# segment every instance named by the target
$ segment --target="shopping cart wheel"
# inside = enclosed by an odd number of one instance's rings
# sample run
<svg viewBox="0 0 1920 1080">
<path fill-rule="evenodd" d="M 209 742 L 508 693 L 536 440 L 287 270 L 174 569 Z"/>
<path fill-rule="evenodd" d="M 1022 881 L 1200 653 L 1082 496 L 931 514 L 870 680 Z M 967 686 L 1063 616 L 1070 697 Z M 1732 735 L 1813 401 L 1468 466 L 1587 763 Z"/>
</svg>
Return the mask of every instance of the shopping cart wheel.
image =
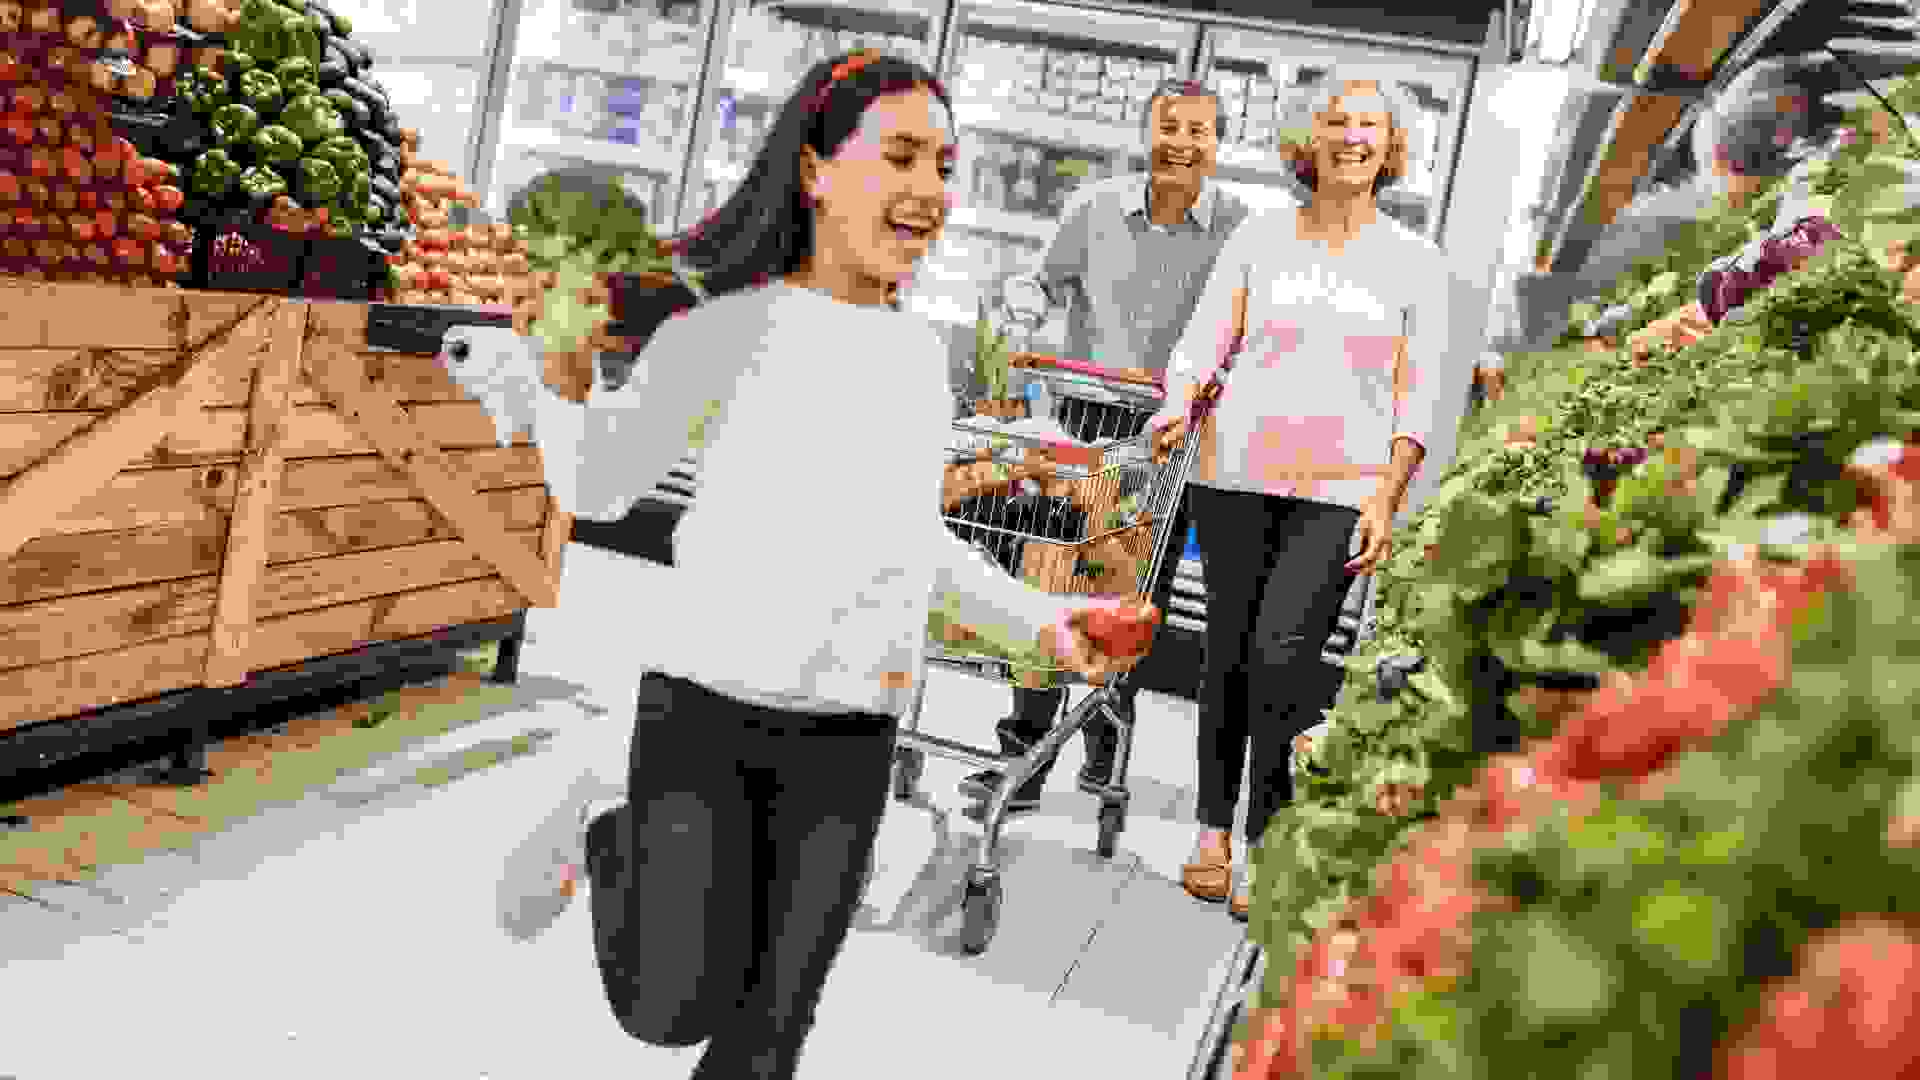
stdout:
<svg viewBox="0 0 1920 1080">
<path fill-rule="evenodd" d="M 1124 801 L 1103 801 L 1098 814 L 1098 834 L 1096 852 L 1102 859 L 1111 859 L 1116 853 L 1118 835 L 1124 830 L 1127 808 Z"/>
<path fill-rule="evenodd" d="M 923 774 L 925 758 L 924 753 L 917 749 L 904 747 L 895 749 L 894 798 L 902 802 L 912 802 L 920 796 L 920 781 Z"/>
<path fill-rule="evenodd" d="M 998 876 L 983 878 L 969 874 L 962 905 L 962 924 L 960 934 L 960 948 L 965 955 L 978 956 L 986 950 L 996 933 L 1002 905 L 1002 887 Z"/>
</svg>

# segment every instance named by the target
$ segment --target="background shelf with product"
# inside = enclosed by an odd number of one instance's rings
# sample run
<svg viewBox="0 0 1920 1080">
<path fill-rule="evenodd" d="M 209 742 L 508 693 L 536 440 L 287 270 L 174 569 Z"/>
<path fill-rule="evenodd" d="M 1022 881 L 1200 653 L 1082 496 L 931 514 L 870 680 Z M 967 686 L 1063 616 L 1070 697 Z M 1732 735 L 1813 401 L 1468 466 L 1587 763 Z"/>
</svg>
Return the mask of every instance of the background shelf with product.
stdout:
<svg viewBox="0 0 1920 1080">
<path fill-rule="evenodd" d="M 975 319 L 997 308 L 1006 278 L 1035 268 L 1068 200 L 1080 184 L 1146 168 L 1145 105 L 1155 85 L 1168 78 L 1201 78 L 1219 86 L 1230 115 L 1219 180 L 1256 206 L 1297 200 L 1299 189 L 1274 144 L 1287 110 L 1318 73 L 1337 63 L 1406 85 L 1422 102 L 1422 171 L 1384 202 L 1390 213 L 1441 241 L 1457 143 L 1478 60 L 1475 47 L 1415 40 L 1385 46 L 1384 39 L 1143 5 L 1022 0 L 495 0 L 491 66 L 496 84 L 482 88 L 466 172 L 495 216 L 526 181 L 557 166 L 585 164 L 621 180 L 644 203 L 655 226 L 684 229 L 717 207 L 740 181 L 786 94 L 813 63 L 846 50 L 870 46 L 918 59 L 939 73 L 950 89 L 961 139 L 949 225 L 903 294 L 904 305 L 943 327 L 956 386 L 971 400 Z M 1172 627 L 1170 637 L 1196 636 L 1205 608 L 1196 563 L 1182 580 L 1195 625 Z M 1054 352 L 1063 348 L 1065 319 L 1057 315 L 1014 346 Z M 637 528 L 634 553 L 657 550 L 656 521 Z M 663 504 L 685 499 L 663 486 Z M 1191 696 L 1193 686 L 1155 687 Z"/>
<path fill-rule="evenodd" d="M 962 367 L 981 302 L 994 306 L 1005 277 L 1033 268 L 1076 186 L 1145 167 L 1144 105 L 1156 83 L 1171 77 L 1199 77 L 1219 86 L 1230 115 L 1219 180 L 1256 206 L 1297 198 L 1298 188 L 1276 150 L 1276 138 L 1310 81 L 1329 66 L 1359 67 L 1405 86 L 1421 103 L 1419 172 L 1383 201 L 1397 218 L 1439 239 L 1463 108 L 1477 63 L 1470 48 L 1417 41 L 1398 48 L 1331 34 L 1249 29 L 1259 22 L 1180 11 L 1148 16 L 1141 5 L 1062 4 L 1032 0 L 498 0 L 493 31 L 469 14 L 433 20 L 482 37 L 509 55 L 475 59 L 474 71 L 495 70 L 500 83 L 461 97 L 477 104 L 445 109 L 440 144 L 471 145 L 465 170 L 496 217 L 513 193 L 546 169 L 583 164 L 625 183 L 662 228 L 686 227 L 719 205 L 740 181 L 786 93 L 813 62 L 850 48 L 873 47 L 917 58 L 940 72 L 953 94 L 962 141 L 951 224 L 903 299 L 910 308 L 951 329 L 957 367 Z M 428 0 L 387 0 L 389 22 L 408 25 Z M 1064 321 L 1055 317 L 1031 341 L 1036 349 L 1060 347 Z"/>
</svg>

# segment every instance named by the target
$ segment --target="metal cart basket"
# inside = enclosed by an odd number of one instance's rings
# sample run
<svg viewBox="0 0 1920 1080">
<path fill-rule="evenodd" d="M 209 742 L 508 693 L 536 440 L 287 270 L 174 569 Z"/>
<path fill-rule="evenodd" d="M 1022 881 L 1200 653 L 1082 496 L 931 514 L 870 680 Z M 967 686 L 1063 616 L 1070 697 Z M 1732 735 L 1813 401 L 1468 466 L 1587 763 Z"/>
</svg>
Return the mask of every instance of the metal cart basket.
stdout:
<svg viewBox="0 0 1920 1080">
<path fill-rule="evenodd" d="M 1165 398 L 1153 378 L 1025 353 L 1013 360 L 1045 390 L 1035 400 L 1052 403 L 1022 426 L 970 418 L 954 422 L 942 511 L 950 529 L 1012 574 L 1049 593 L 1151 597 L 1161 560 L 1178 557 L 1182 538 L 1170 535 L 1198 441 L 1190 437 L 1163 462 L 1155 462 L 1146 422 Z M 1110 859 L 1125 822 L 1132 721 L 1116 706 L 1124 675 L 1091 691 L 1076 705 L 1063 702 L 1061 718 L 1025 756 L 1015 758 L 919 732 L 926 680 L 924 670 L 896 749 L 895 798 L 916 800 L 926 753 L 1003 773 L 1003 780 L 979 810 L 986 834 L 977 860 L 968 870 L 962 906 L 961 949 L 971 956 L 986 950 L 997 928 L 1002 903 L 1000 834 L 1012 795 L 1100 710 L 1119 735 L 1113 775 L 1099 790 L 1097 854 Z M 1063 671 L 1023 669 L 957 637 L 929 642 L 925 663 L 1015 685 L 1068 685 L 1081 680 Z M 1051 421 L 1065 431 L 1033 431 Z"/>
</svg>

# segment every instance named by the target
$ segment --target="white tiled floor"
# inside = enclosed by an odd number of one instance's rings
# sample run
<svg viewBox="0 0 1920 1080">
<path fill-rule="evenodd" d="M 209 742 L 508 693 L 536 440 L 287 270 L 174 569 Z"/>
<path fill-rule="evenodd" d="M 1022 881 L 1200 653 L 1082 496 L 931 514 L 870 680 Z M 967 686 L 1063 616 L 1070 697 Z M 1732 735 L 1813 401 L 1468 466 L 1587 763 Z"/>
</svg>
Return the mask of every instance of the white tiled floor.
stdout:
<svg viewBox="0 0 1920 1080">
<path fill-rule="evenodd" d="M 27 1080 L 94 1080 L 105 1076 L 536 1080 L 554 1077 L 685 1078 L 699 1054 L 634 1043 L 612 1021 L 601 996 L 580 904 L 534 945 L 511 945 L 491 924 L 492 887 L 503 856 L 583 765 L 621 776 L 630 732 L 630 686 L 604 686 L 605 648 L 645 649 L 633 634 L 592 634 L 575 607 L 540 615 L 523 661 L 522 702 L 448 738 L 448 746 L 542 726 L 560 732 L 544 751 L 429 794 L 387 791 L 361 777 L 205 842 L 195 851 L 109 874 L 98 891 L 56 890 L 59 912 L 17 901 L 0 907 L 0 1000 L 5 1002 L 0 1074 Z M 973 959 L 945 947 L 956 890 L 980 830 L 958 813 L 961 766 L 930 759 L 924 785 L 932 806 L 893 805 L 883 827 L 869 911 L 835 966 L 803 1068 L 802 1080 L 856 1080 L 867 1077 L 1050 1079 L 1059 1076 L 1183 1077 L 1213 988 L 1241 928 L 1178 890 L 1178 868 L 1192 845 L 1193 708 L 1143 695 L 1133 778 L 1134 809 L 1111 864 L 1093 857 L 1094 800 L 1072 790 L 1078 744 L 1064 751 L 1042 810 L 1007 829 L 1006 910 L 993 949 Z M 948 675 L 929 684 L 924 730 L 982 744 L 1007 705 L 1006 688 Z M 556 697 L 551 678 L 568 670 L 595 681 L 609 711 L 597 715 Z M 573 549 L 563 596 L 605 596 L 605 567 Z M 622 626 L 634 625 L 634 578 L 623 578 Z"/>
</svg>

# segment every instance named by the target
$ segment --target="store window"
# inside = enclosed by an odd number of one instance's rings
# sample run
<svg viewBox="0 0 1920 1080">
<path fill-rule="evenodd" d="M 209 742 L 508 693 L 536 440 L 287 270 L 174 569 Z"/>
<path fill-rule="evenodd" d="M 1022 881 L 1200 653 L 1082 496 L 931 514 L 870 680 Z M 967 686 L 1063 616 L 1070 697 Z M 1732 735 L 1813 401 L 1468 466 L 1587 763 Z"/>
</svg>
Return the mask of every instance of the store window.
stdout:
<svg viewBox="0 0 1920 1080">
<path fill-rule="evenodd" d="M 932 65 L 945 0 L 864 0 L 834 3 L 738 2 L 726 36 L 725 63 L 715 76 L 711 106 L 700 123 L 703 151 L 698 158 L 679 225 L 689 226 L 717 207 L 735 190 L 785 99 L 813 64 L 844 51 L 872 48 Z"/>
<path fill-rule="evenodd" d="M 1327 70 L 1337 68 L 1343 77 L 1374 78 L 1397 85 L 1417 106 L 1411 120 L 1414 155 L 1412 174 L 1381 194 L 1381 209 L 1416 231 L 1431 236 L 1437 231 L 1446 197 L 1454 142 L 1471 75 L 1471 64 L 1464 59 L 1414 51 L 1401 51 L 1273 33 L 1219 29 L 1212 31 L 1203 77 L 1220 91 L 1231 115 L 1221 154 L 1219 178 L 1226 187 L 1255 194 L 1294 184 L 1277 146 L 1282 132 L 1307 128 L 1306 101 Z"/>
<path fill-rule="evenodd" d="M 463 176 L 473 175 L 470 146 L 486 68 L 490 5 L 477 5 L 471 0 L 332 0 L 329 9 L 353 21 L 355 37 L 373 50 L 376 62 L 372 76 L 385 86 L 398 113 L 420 133 L 422 155 L 445 163 Z"/>
<path fill-rule="evenodd" d="M 940 247 L 916 275 L 916 308 L 943 322 L 970 326 L 981 310 L 998 304 L 999 286 L 1008 276 L 1034 269 L 1068 199 L 1078 185 L 1144 165 L 1144 105 L 1159 81 L 1186 74 L 1197 35 L 1192 24 L 1119 13 L 1071 9 L 1002 0 L 964 7 L 948 79 L 962 136 L 955 186 L 956 208 Z M 1056 317 L 1032 339 L 1034 349 L 1058 351 L 1065 322 Z"/>
<path fill-rule="evenodd" d="M 501 214 L 513 194 L 537 177 L 555 168 L 587 166 L 621 182 L 646 208 L 655 227 L 670 227 L 691 131 L 706 29 L 713 15 L 716 0 L 526 0 L 486 200 L 489 211 Z"/>
</svg>

